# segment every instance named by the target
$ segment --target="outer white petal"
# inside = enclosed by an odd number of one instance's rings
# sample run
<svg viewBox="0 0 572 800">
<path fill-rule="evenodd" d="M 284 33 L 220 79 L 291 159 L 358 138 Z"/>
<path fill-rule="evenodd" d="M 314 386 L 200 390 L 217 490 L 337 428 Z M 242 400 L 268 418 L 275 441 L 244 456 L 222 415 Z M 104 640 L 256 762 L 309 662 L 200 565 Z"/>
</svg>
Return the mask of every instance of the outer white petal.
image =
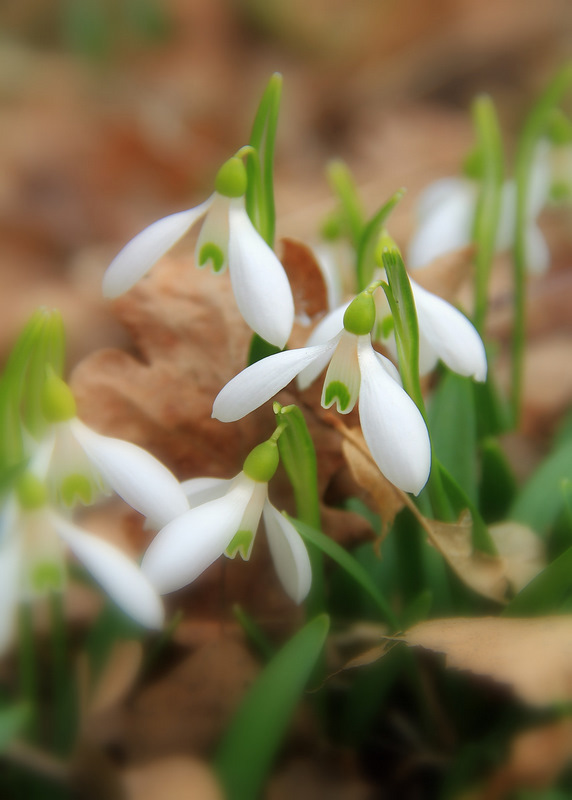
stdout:
<svg viewBox="0 0 572 800">
<path fill-rule="evenodd" d="M 411 281 L 417 311 L 420 330 L 440 359 L 452 370 L 463 376 L 473 377 L 478 381 L 485 381 L 487 372 L 486 352 L 480 336 L 470 321 L 459 311 L 447 302 Z"/>
<path fill-rule="evenodd" d="M 526 230 L 526 267 L 529 274 L 538 275 L 544 274 L 548 269 L 550 264 L 550 252 L 544 236 L 536 224 L 530 223 Z"/>
<path fill-rule="evenodd" d="M 362 376 L 359 404 L 360 419 L 363 435 L 373 457 L 381 472 L 393 483 L 402 490 L 418 494 L 426 483 L 430 472 L 431 456 L 429 436 L 423 419 L 415 404 L 407 394 L 387 373 L 371 347 L 364 339 L 359 345 L 358 354 Z"/>
<path fill-rule="evenodd" d="M 309 557 L 303 541 L 294 527 L 268 500 L 264 506 L 263 515 L 270 551 L 277 574 L 286 592 L 295 603 L 301 603 L 307 595 L 311 587 L 312 575 Z"/>
<path fill-rule="evenodd" d="M 466 246 L 470 243 L 476 200 L 476 188 L 469 182 L 463 182 L 458 191 L 448 196 L 446 200 L 442 201 L 434 208 L 433 212 L 428 214 L 417 230 L 409 246 L 408 263 L 409 268 L 414 269 L 421 267 L 447 252 Z"/>
<path fill-rule="evenodd" d="M 9 647 L 14 637 L 17 607 L 19 599 L 20 560 L 20 552 L 17 540 L 12 531 L 0 531 L 0 658 Z"/>
<path fill-rule="evenodd" d="M 386 357 L 380 353 L 374 350 L 376 356 L 383 367 L 389 375 L 391 377 L 395 380 L 398 385 L 402 386 L 402 382 L 400 374 L 398 370 L 391 360 Z"/>
<path fill-rule="evenodd" d="M 456 176 L 454 177 L 447 177 L 436 180 L 423 189 L 417 200 L 416 209 L 417 218 L 421 222 L 433 213 L 436 207 L 442 203 L 447 201 L 452 197 L 457 197 L 466 190 L 467 179 Z"/>
<path fill-rule="evenodd" d="M 201 477 L 182 482 L 181 486 L 189 503 L 190 507 L 196 507 L 196 506 L 223 496 L 227 492 L 233 480 L 205 477 Z"/>
<path fill-rule="evenodd" d="M 260 406 L 271 398 L 288 384 L 301 370 L 326 353 L 332 353 L 338 340 L 334 340 L 323 345 L 284 351 L 270 356 L 249 366 L 229 382 L 221 391 L 215 399 L 211 416 L 224 422 L 236 421 Z"/>
<path fill-rule="evenodd" d="M 532 163 L 528 188 L 527 205 L 527 214 L 530 220 L 534 220 L 540 213 L 547 203 L 550 192 L 551 179 L 550 152 L 551 148 L 549 142 L 543 139 L 537 144 Z"/>
<path fill-rule="evenodd" d="M 255 482 L 241 475 L 234 481 L 234 485 L 224 496 L 193 508 L 172 521 L 158 533 L 151 543 L 143 558 L 141 568 L 161 593 L 171 592 L 191 583 L 224 552 L 239 529 L 241 520 L 255 488 Z"/>
<path fill-rule="evenodd" d="M 306 346 L 314 346 L 335 340 L 337 344 L 343 331 L 343 318 L 346 310 L 349 304 L 349 302 L 326 315 L 315 328 L 308 340 Z M 297 383 L 300 390 L 305 390 L 320 374 L 327 365 L 332 351 L 326 351 L 322 356 L 300 372 L 297 379 Z"/>
<path fill-rule="evenodd" d="M 231 281 L 238 308 L 249 326 L 265 340 L 278 347 L 282 348 L 286 345 L 292 329 L 294 318 L 294 302 L 287 276 L 280 262 L 275 254 L 258 233 L 249 219 L 242 199 L 231 202 L 229 216 L 230 233 L 228 258 Z"/>
<path fill-rule="evenodd" d="M 52 515 L 55 528 L 60 536 L 110 597 L 130 616 L 144 626 L 152 628 L 160 628 L 164 620 L 164 612 L 161 600 L 156 590 L 140 569 L 128 556 L 108 542 L 84 531 L 56 515 Z"/>
<path fill-rule="evenodd" d="M 213 200 L 213 196 L 195 208 L 172 214 L 153 223 L 138 234 L 121 250 L 108 267 L 103 279 L 103 293 L 105 297 L 115 298 L 127 291 L 141 279 L 155 263 L 173 247 L 176 243 L 209 208 Z"/>
<path fill-rule="evenodd" d="M 189 505 L 183 490 L 172 472 L 147 451 L 131 443 L 122 440 L 101 435 L 90 429 L 77 418 L 69 422 L 74 435 L 90 460 L 102 474 L 105 480 L 122 499 L 149 519 L 158 528 L 188 509 Z"/>
</svg>

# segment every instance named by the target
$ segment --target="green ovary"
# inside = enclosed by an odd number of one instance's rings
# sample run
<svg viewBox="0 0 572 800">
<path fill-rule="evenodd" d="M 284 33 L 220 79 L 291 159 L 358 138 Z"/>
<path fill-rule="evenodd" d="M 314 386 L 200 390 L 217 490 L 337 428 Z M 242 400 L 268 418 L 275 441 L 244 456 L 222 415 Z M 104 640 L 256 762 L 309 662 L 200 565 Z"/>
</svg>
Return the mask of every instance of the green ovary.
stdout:
<svg viewBox="0 0 572 800">
<path fill-rule="evenodd" d="M 344 411 L 348 406 L 350 402 L 350 393 L 347 387 L 341 381 L 333 381 L 326 386 L 325 399 L 325 404 L 327 408 L 337 397 L 337 401 L 340 411 Z"/>
<path fill-rule="evenodd" d="M 224 265 L 224 255 L 221 249 L 213 243 L 207 243 L 201 247 L 199 255 L 199 266 L 204 267 L 210 259 L 212 268 L 215 273 L 221 271 Z"/>
<path fill-rule="evenodd" d="M 61 497 L 65 505 L 72 507 L 78 498 L 83 504 L 88 505 L 93 501 L 93 487 L 91 482 L 88 477 L 80 473 L 74 473 L 66 477 L 61 484 Z"/>
<path fill-rule="evenodd" d="M 226 549 L 225 554 L 230 558 L 234 558 L 239 552 L 243 560 L 248 560 L 249 552 L 253 538 L 253 532 L 246 530 L 240 530 L 235 535 Z"/>
</svg>

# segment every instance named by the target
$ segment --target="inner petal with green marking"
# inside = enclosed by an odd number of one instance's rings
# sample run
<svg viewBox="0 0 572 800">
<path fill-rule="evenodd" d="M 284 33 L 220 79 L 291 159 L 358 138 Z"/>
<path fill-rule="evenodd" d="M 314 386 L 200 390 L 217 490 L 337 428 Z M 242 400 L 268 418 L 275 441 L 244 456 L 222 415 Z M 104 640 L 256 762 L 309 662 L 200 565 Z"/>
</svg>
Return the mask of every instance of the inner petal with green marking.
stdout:
<svg viewBox="0 0 572 800">
<path fill-rule="evenodd" d="M 357 346 L 360 336 L 344 331 L 334 353 L 327 371 L 322 394 L 322 407 L 329 408 L 335 403 L 339 413 L 349 413 L 355 405 L 359 394 L 361 379 L 357 354 Z"/>
<path fill-rule="evenodd" d="M 195 265 L 201 268 L 209 264 L 215 273 L 221 272 L 226 268 L 228 259 L 229 223 L 229 199 L 217 194 L 204 220 L 197 242 L 195 254 Z"/>
<path fill-rule="evenodd" d="M 239 553 L 244 562 L 248 560 L 250 555 L 254 538 L 252 531 L 246 530 L 239 530 L 232 539 L 225 552 L 225 555 L 230 558 L 234 558 Z"/>
<path fill-rule="evenodd" d="M 207 265 L 210 260 L 211 266 L 214 272 L 218 272 L 221 271 L 224 265 L 224 254 L 220 248 L 214 243 L 206 243 L 201 248 L 199 254 L 198 266 L 203 267 Z"/>
</svg>

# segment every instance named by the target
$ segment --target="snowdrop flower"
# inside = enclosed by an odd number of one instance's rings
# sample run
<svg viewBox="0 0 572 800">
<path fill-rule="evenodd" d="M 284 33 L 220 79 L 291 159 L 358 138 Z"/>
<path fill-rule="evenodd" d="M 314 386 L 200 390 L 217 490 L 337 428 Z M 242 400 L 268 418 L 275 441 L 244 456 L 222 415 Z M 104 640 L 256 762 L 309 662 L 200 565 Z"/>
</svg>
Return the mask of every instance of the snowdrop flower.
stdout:
<svg viewBox="0 0 572 800">
<path fill-rule="evenodd" d="M 198 220 L 205 217 L 198 239 L 195 256 L 196 266 L 203 267 L 210 263 L 214 272 L 222 272 L 228 265 L 231 282 L 238 307 L 249 326 L 265 340 L 283 349 L 290 335 L 294 318 L 294 306 L 292 294 L 284 269 L 273 251 L 254 228 L 245 209 L 244 196 L 247 186 L 246 168 L 240 158 L 234 156 L 220 169 L 215 182 L 216 190 L 209 199 L 195 208 L 172 214 L 155 222 L 134 237 L 118 254 L 107 269 L 103 282 L 103 292 L 106 297 L 115 298 L 130 289 L 164 255 L 183 237 Z"/>
<path fill-rule="evenodd" d="M 471 243 L 479 189 L 478 182 L 469 178 L 451 178 L 439 179 L 425 189 L 418 202 L 418 212 L 419 226 L 410 243 L 407 262 L 410 268 L 415 269 L 424 266 L 445 253 L 467 246 Z M 527 205 L 527 267 L 530 272 L 538 274 L 544 272 L 549 264 L 549 252 L 543 236 L 535 221 L 547 201 L 550 187 L 549 148 L 547 142 L 541 142 L 537 148 L 531 169 Z M 501 193 L 501 204 L 496 243 L 497 252 L 507 251 L 512 245 L 514 235 L 516 202 L 516 188 L 514 180 L 504 182 Z"/>
<path fill-rule="evenodd" d="M 170 592 L 189 584 L 196 578 L 222 554 L 232 557 L 239 553 L 245 561 L 249 559 L 261 516 L 263 517 L 271 556 L 278 576 L 285 590 L 292 600 L 299 604 L 306 596 L 311 586 L 311 566 L 304 543 L 294 527 L 268 500 L 268 482 L 273 476 L 278 464 L 278 452 L 276 442 L 271 439 L 254 448 L 245 461 L 243 469 L 233 480 L 203 478 L 187 481 L 183 485 L 192 508 L 174 519 L 156 535 L 144 556 L 141 568 L 161 593 Z"/>
<path fill-rule="evenodd" d="M 397 371 L 391 362 L 373 349 L 370 333 L 375 321 L 375 305 L 370 292 L 364 291 L 343 310 L 339 309 L 322 325 L 320 333 L 331 332 L 331 337 L 324 342 L 270 356 L 252 365 L 235 377 L 221 391 L 213 404 L 213 417 L 225 422 L 235 421 L 266 402 L 298 375 L 299 388 L 304 389 L 315 379 L 329 362 L 322 394 L 322 406 L 327 409 L 335 403 L 339 412 L 349 414 L 358 400 L 362 431 L 371 453 L 381 472 L 400 489 L 418 494 L 428 479 L 431 460 L 429 437 L 423 418 L 416 405 L 402 388 Z M 340 316 L 343 328 L 339 327 Z"/>
<path fill-rule="evenodd" d="M 145 450 L 131 443 L 96 433 L 77 418 L 75 401 L 69 387 L 54 374 L 49 374 L 44 385 L 42 400 L 44 414 L 51 427 L 48 437 L 38 448 L 37 461 L 50 486 L 53 495 L 67 506 L 72 506 L 78 498 L 86 504 L 91 503 L 102 492 L 110 488 L 132 507 L 148 518 L 151 524 L 161 527 L 174 516 L 188 510 L 188 503 L 177 479 L 165 466 Z"/>
<path fill-rule="evenodd" d="M 157 629 L 162 626 L 164 617 L 162 602 L 155 588 L 131 559 L 113 545 L 78 527 L 48 505 L 48 494 L 44 484 L 32 471 L 20 477 L 14 495 L 9 497 L 0 513 L 0 655 L 6 650 L 13 638 L 17 605 L 23 601 L 33 601 L 51 592 L 64 591 L 66 580 L 66 549 L 70 550 L 82 563 L 111 599 L 136 621 L 146 627 Z"/>
<path fill-rule="evenodd" d="M 419 370 L 421 375 L 425 375 L 435 367 L 439 359 L 451 370 L 465 377 L 471 377 L 480 383 L 486 380 L 487 370 L 486 352 L 481 337 L 467 317 L 445 300 L 429 292 L 410 279 L 410 283 L 415 303 L 418 320 L 419 334 Z M 374 295 L 376 310 L 375 338 L 387 348 L 392 356 L 396 358 L 397 352 L 393 333 L 386 321 L 392 321 L 390 308 L 383 291 L 379 288 Z M 383 332 L 389 328 L 388 335 Z"/>
</svg>

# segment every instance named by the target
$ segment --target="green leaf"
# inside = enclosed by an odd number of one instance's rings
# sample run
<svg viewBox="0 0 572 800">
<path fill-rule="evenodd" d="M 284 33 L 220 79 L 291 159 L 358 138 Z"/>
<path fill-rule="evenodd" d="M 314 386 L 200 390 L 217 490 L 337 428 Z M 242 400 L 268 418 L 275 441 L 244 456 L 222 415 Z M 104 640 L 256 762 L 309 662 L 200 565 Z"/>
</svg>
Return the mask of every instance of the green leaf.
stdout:
<svg viewBox="0 0 572 800">
<path fill-rule="evenodd" d="M 562 479 L 572 479 L 572 441 L 567 441 L 548 457 L 521 490 L 509 513 L 510 518 L 526 524 L 540 535 L 544 535 L 555 520 L 562 509 L 563 499 L 561 488 Z"/>
<path fill-rule="evenodd" d="M 334 561 L 352 577 L 371 598 L 375 603 L 381 615 L 395 631 L 400 628 L 400 624 L 387 601 L 373 582 L 370 576 L 360 563 L 347 551 L 326 535 L 295 518 L 288 517 L 304 540 L 317 547 Z"/>
<path fill-rule="evenodd" d="M 250 345 L 247 362 L 247 367 L 271 355 L 281 352 L 279 348 L 269 343 L 257 334 L 254 332 Z"/>
<path fill-rule="evenodd" d="M 375 268 L 375 261 L 374 256 L 378 238 L 390 214 L 406 192 L 401 188 L 379 209 L 365 226 L 360 236 L 357 246 L 357 269 L 358 291 L 365 290 L 372 281 Z"/>
<path fill-rule="evenodd" d="M 489 523 L 498 521 L 507 517 L 509 508 L 514 498 L 517 488 L 516 480 L 504 451 L 497 440 L 493 438 L 488 438 L 481 444 L 481 479 L 479 489 L 479 507 L 484 519 Z"/>
<path fill-rule="evenodd" d="M 215 769 L 221 781 L 227 800 L 255 800 L 260 794 L 276 753 L 285 734 L 289 722 L 323 648 L 329 628 L 329 619 L 327 615 L 320 615 L 305 625 L 277 654 L 264 669 L 250 688 L 231 723 L 220 746 L 215 759 Z"/>
<path fill-rule="evenodd" d="M 477 501 L 477 466 L 476 457 L 477 443 L 476 416 L 472 381 L 468 378 L 464 378 L 448 370 L 436 391 L 428 408 L 428 418 L 433 448 L 436 456 L 467 495 L 474 505 Z"/>
<path fill-rule="evenodd" d="M 559 611 L 572 593 L 572 547 L 570 547 L 556 559 L 520 591 L 504 609 L 503 616 L 521 617 L 530 616 L 538 616 Z"/>
<path fill-rule="evenodd" d="M 28 705 L 24 703 L 18 703 L 5 708 L 0 709 L 0 753 L 4 752 L 14 738 L 20 734 L 25 728 L 29 720 L 30 714 Z"/>
<path fill-rule="evenodd" d="M 497 555 L 497 549 L 489 533 L 488 528 L 477 508 L 464 491 L 442 464 L 435 460 L 434 461 L 439 470 L 444 488 L 454 513 L 458 517 L 466 508 L 470 511 L 473 523 L 472 538 L 473 547 L 477 550 L 492 555 Z"/>
<path fill-rule="evenodd" d="M 357 248 L 361 237 L 364 225 L 364 212 L 358 195 L 353 177 L 346 164 L 340 160 L 334 160 L 327 166 L 327 173 L 330 185 L 340 204 L 339 218 L 353 245 Z"/>
</svg>

